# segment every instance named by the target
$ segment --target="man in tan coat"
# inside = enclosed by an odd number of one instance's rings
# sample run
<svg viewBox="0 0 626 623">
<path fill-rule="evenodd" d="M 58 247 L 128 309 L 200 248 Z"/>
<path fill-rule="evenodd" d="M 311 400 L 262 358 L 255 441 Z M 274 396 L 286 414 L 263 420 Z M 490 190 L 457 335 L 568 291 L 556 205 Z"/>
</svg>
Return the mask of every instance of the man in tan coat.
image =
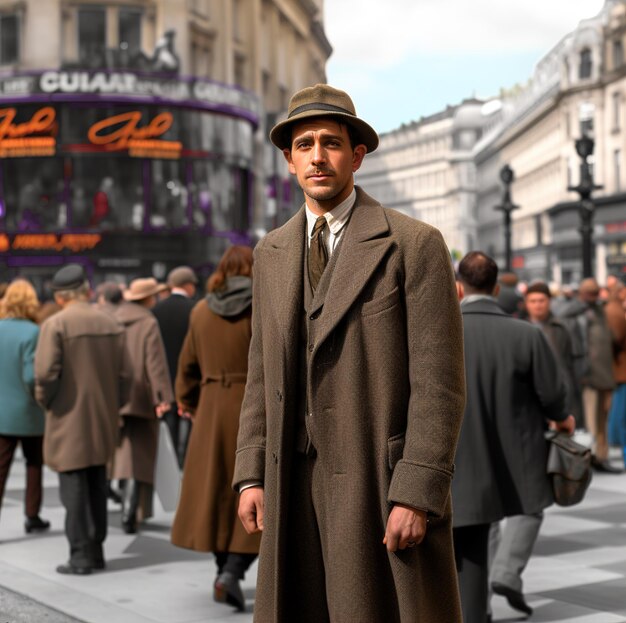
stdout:
<svg viewBox="0 0 626 623">
<path fill-rule="evenodd" d="M 432 227 L 385 208 L 353 184 L 364 155 L 378 146 L 377 133 L 357 116 L 348 94 L 323 84 L 297 92 L 289 104 L 289 118 L 272 129 L 271 140 L 282 152 L 305 194 L 305 205 L 289 222 L 263 239 L 255 250 L 252 334 L 248 379 L 241 413 L 234 486 L 241 492 L 239 514 L 248 532 L 262 531 L 255 621 L 394 623 L 459 623 L 460 613 L 451 535 L 450 487 L 456 444 L 464 406 L 464 382 L 461 319 L 449 254 L 440 233 Z"/>
<path fill-rule="evenodd" d="M 58 270 L 52 281 L 56 301 L 64 309 L 43 323 L 35 355 L 36 399 L 46 410 L 46 430 L 44 438 L 44 460 L 49 467 L 59 473 L 60 498 L 66 510 L 66 533 L 70 546 L 69 562 L 56 567 L 59 573 L 85 575 L 104 567 L 103 545 L 107 530 L 107 489 L 106 464 L 111 458 L 117 441 L 119 409 L 129 396 L 130 366 L 126 353 L 123 328 L 108 314 L 88 304 L 89 288 L 83 268 L 75 263 Z"/>
</svg>

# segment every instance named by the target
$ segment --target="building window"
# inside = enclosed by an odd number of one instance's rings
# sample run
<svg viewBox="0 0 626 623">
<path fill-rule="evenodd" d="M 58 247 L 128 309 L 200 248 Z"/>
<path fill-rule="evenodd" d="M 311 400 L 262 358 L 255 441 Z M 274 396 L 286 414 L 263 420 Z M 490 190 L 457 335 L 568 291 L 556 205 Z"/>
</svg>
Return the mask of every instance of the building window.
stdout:
<svg viewBox="0 0 626 623">
<path fill-rule="evenodd" d="M 592 53 L 590 49 L 586 48 L 580 52 L 579 78 L 582 79 L 590 78 L 592 73 Z"/>
<path fill-rule="evenodd" d="M 19 59 L 19 19 L 17 15 L 2 15 L 0 18 L 0 64 L 4 65 L 9 64 L 17 63 Z"/>
<path fill-rule="evenodd" d="M 613 130 L 619 130 L 621 125 L 620 121 L 621 113 L 621 94 L 619 91 L 613 93 L 612 97 L 613 107 Z"/>
<path fill-rule="evenodd" d="M 105 66 L 106 46 L 106 12 L 104 8 L 80 8 L 78 12 L 78 40 L 79 58 L 84 60 L 86 65 L 97 68 Z"/>
<path fill-rule="evenodd" d="M 624 53 L 622 39 L 618 39 L 613 41 L 612 49 L 613 63 L 613 69 L 619 68 L 623 65 L 624 61 Z"/>
<path fill-rule="evenodd" d="M 613 155 L 614 174 L 615 182 L 615 191 L 620 191 L 621 187 L 621 149 L 615 149 Z"/>
<path fill-rule="evenodd" d="M 138 53 L 141 49 L 141 27 L 142 13 L 138 10 L 124 8 L 120 8 L 118 16 L 118 44 L 120 49 L 128 52 L 131 56 Z"/>
</svg>

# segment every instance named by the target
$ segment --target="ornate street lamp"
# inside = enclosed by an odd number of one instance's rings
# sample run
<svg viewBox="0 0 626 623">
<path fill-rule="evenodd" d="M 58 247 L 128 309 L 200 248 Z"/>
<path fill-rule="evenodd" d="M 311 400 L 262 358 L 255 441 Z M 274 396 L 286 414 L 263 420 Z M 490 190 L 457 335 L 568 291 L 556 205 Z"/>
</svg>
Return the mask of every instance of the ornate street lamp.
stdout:
<svg viewBox="0 0 626 623">
<path fill-rule="evenodd" d="M 580 197 L 579 215 L 580 219 L 580 225 L 579 229 L 582 239 L 583 278 L 593 277 L 592 262 L 592 246 L 594 205 L 592 199 L 593 190 L 603 189 L 603 186 L 594 184 L 591 167 L 587 160 L 594 152 L 594 140 L 584 133 L 583 136 L 575 141 L 576 152 L 581 159 L 580 170 L 580 180 L 578 186 L 569 186 L 567 190 L 577 192 Z"/>
<path fill-rule="evenodd" d="M 514 204 L 511 199 L 511 185 L 514 180 L 514 172 L 507 163 L 501 169 L 499 175 L 504 187 L 502 203 L 493 209 L 504 212 L 505 259 L 505 272 L 511 272 L 512 268 L 511 233 L 511 212 L 520 207 Z"/>
</svg>

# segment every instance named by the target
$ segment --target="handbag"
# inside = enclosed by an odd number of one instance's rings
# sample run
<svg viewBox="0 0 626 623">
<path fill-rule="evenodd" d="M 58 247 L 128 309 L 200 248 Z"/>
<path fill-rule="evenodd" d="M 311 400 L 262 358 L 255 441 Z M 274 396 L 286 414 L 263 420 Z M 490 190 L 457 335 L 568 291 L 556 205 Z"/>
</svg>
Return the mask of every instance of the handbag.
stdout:
<svg viewBox="0 0 626 623">
<path fill-rule="evenodd" d="M 564 506 L 572 506 L 582 501 L 592 479 L 591 460 L 591 449 L 576 442 L 567 434 L 554 431 L 547 431 L 546 438 L 549 442 L 549 447 L 547 467 L 547 473 L 550 480 L 554 499 L 557 505 Z"/>
</svg>

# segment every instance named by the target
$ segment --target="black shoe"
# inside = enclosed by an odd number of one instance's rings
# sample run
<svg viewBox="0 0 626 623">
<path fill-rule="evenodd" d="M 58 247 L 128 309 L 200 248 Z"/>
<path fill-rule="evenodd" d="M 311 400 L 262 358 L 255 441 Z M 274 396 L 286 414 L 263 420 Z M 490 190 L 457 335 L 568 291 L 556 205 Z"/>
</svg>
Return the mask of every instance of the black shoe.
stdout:
<svg viewBox="0 0 626 623">
<path fill-rule="evenodd" d="M 506 598 L 510 606 L 516 610 L 524 613 L 529 616 L 533 613 L 533 609 L 528 605 L 522 593 L 508 586 L 494 581 L 491 586 L 493 592 Z"/>
<path fill-rule="evenodd" d="M 56 571 L 61 574 L 68 575 L 88 575 L 92 573 L 92 567 L 79 567 L 68 563 L 57 566 Z"/>
<path fill-rule="evenodd" d="M 103 570 L 106 568 L 106 564 L 104 560 L 101 560 L 96 562 L 92 565 L 92 569 L 95 570 Z"/>
<path fill-rule="evenodd" d="M 221 603 L 226 603 L 234 607 L 239 611 L 245 611 L 245 599 L 238 580 L 232 572 L 222 572 L 217 578 L 214 585 L 214 601 Z"/>
<path fill-rule="evenodd" d="M 28 517 L 25 522 L 24 526 L 26 534 L 30 534 L 32 532 L 42 532 L 48 530 L 50 527 L 50 522 L 46 520 L 41 519 L 38 515 L 34 517 Z"/>
<path fill-rule="evenodd" d="M 607 473 L 612 474 L 620 474 L 624 472 L 621 468 L 612 466 L 608 460 L 609 459 L 600 460 L 593 456 L 592 457 L 591 464 L 594 469 L 599 472 Z"/>
<path fill-rule="evenodd" d="M 137 531 L 136 521 L 131 519 L 123 521 L 122 520 L 121 526 L 123 531 L 127 534 L 135 534 Z"/>
</svg>

